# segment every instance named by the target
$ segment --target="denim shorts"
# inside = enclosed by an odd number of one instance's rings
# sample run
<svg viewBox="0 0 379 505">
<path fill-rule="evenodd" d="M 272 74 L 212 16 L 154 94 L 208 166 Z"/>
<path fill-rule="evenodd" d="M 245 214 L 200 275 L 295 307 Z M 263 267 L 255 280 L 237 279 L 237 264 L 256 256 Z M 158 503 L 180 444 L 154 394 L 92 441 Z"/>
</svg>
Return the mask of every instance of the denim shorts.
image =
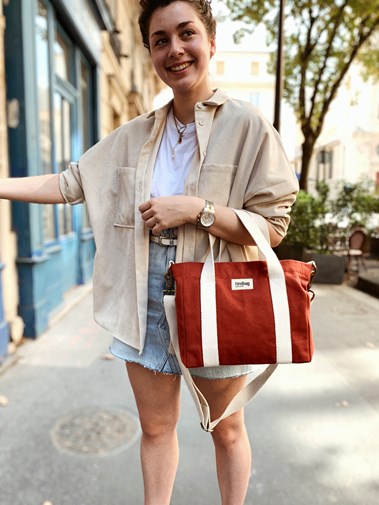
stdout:
<svg viewBox="0 0 379 505">
<path fill-rule="evenodd" d="M 142 353 L 114 337 L 109 349 L 113 355 L 128 362 L 138 363 L 148 369 L 166 374 L 180 375 L 181 371 L 175 355 L 169 352 L 170 336 L 168 324 L 165 315 L 163 300 L 163 291 L 165 287 L 164 273 L 167 271 L 170 261 L 175 261 L 176 246 L 164 246 L 154 243 L 150 243 L 149 256 L 148 291 L 148 302 L 147 325 L 145 345 Z M 191 368 L 190 372 L 192 376 L 214 379 L 235 377 L 247 374 L 255 371 L 257 367 L 250 365 L 226 366 Z"/>
</svg>

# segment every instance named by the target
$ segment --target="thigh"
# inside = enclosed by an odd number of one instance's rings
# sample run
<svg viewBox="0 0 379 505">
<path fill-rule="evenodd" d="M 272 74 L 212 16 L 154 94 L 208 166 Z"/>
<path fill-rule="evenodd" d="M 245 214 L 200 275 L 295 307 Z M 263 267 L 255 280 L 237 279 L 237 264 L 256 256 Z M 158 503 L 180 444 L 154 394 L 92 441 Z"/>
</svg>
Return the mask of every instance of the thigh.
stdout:
<svg viewBox="0 0 379 505">
<path fill-rule="evenodd" d="M 218 418 L 224 411 L 227 406 L 234 397 L 244 386 L 247 380 L 247 374 L 242 376 L 223 379 L 208 379 L 197 377 L 192 377 L 195 383 L 202 393 L 208 402 L 211 411 L 212 419 Z"/>
<path fill-rule="evenodd" d="M 126 363 L 126 366 L 129 378 L 134 394 L 140 418 L 141 424 L 150 425 L 159 425 L 163 423 L 170 425 L 176 424 L 179 416 L 180 406 L 180 377 L 175 375 L 170 375 L 161 373 L 157 373 L 135 363 Z"/>
</svg>

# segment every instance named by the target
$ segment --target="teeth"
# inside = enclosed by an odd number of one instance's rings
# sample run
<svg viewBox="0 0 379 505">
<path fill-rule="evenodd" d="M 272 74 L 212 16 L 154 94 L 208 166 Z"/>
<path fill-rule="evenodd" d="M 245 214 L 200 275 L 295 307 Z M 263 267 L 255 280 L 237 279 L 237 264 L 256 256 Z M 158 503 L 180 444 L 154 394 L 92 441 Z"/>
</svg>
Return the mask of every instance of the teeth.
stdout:
<svg viewBox="0 0 379 505">
<path fill-rule="evenodd" d="M 184 69 L 190 66 L 190 63 L 185 63 L 177 66 L 171 67 L 171 70 L 174 71 L 179 71 Z"/>
</svg>

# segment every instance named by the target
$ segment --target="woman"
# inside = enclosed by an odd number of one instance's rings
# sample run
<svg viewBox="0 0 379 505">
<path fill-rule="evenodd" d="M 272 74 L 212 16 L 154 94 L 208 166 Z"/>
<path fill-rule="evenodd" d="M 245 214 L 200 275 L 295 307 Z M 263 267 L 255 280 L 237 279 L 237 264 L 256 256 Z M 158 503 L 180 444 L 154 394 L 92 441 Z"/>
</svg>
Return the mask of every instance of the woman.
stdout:
<svg viewBox="0 0 379 505">
<path fill-rule="evenodd" d="M 178 463 L 178 445 L 176 429 L 179 411 L 180 372 L 176 358 L 169 351 L 169 333 L 162 303 L 163 275 L 170 261 L 202 261 L 207 251 L 209 232 L 227 242 L 227 259 L 242 261 L 256 256 L 252 240 L 232 209 L 241 208 L 260 214 L 267 219 L 272 247 L 278 245 L 285 234 L 289 220 L 288 214 L 297 190 L 297 181 L 289 165 L 276 132 L 260 114 L 248 104 L 232 100 L 219 90 L 213 91 L 208 74 L 208 64 L 215 51 L 215 23 L 209 2 L 205 0 L 142 0 L 139 21 L 144 44 L 148 48 L 157 74 L 173 90 L 174 100 L 161 109 L 139 117 L 115 131 L 91 149 L 61 174 L 0 181 L 0 198 L 42 203 L 87 203 L 97 249 L 94 276 L 94 304 L 95 320 L 114 334 L 111 351 L 124 360 L 135 397 L 142 429 L 141 456 L 146 505 L 169 504 Z M 242 410 L 220 422 L 212 434 L 215 448 L 222 505 L 243 505 L 250 476 L 251 453 Z M 218 416 L 243 384 L 252 367 L 233 367 L 192 369 L 195 381 L 209 402 L 214 417 Z"/>
</svg>

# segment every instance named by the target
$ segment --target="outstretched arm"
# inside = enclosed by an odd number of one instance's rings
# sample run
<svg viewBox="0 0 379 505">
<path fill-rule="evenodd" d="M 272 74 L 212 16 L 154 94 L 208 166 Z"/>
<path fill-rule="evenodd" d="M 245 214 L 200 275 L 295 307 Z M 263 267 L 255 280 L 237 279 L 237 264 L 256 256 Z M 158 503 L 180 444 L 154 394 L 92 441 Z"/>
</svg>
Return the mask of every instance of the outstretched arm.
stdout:
<svg viewBox="0 0 379 505">
<path fill-rule="evenodd" d="M 25 177 L 21 178 L 6 178 L 0 179 L 0 199 L 4 199 L 34 203 L 49 204 L 65 202 L 59 187 L 59 174 L 48 174 L 46 175 Z"/>
</svg>

